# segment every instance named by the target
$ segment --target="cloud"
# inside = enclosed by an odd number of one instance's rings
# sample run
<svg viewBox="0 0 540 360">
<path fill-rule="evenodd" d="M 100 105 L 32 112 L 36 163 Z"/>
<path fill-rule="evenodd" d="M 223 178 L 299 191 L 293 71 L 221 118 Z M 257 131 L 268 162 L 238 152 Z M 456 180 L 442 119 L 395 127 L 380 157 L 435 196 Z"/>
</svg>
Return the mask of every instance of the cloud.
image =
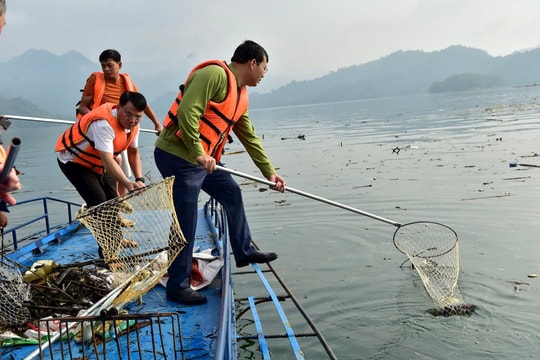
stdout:
<svg viewBox="0 0 540 360">
<path fill-rule="evenodd" d="M 341 67 L 372 61 L 398 50 L 439 50 L 454 44 L 480 48 L 493 55 L 506 55 L 520 49 L 536 47 L 539 42 L 536 35 L 540 32 L 540 2 L 536 0 L 474 0 L 341 0 L 327 1 L 299 0 L 283 2 L 261 2 L 244 0 L 212 1 L 207 0 L 191 1 L 96 0 L 83 3 L 71 0 L 57 0 L 50 2 L 39 0 L 8 0 L 7 25 L 0 39 L 0 61 L 5 61 L 31 48 L 46 49 L 58 55 L 75 49 L 96 62 L 99 54 L 104 48 L 116 48 L 123 54 L 125 71 L 142 65 L 147 73 L 193 65 L 210 57 L 229 60 L 235 47 L 244 40 L 251 39 L 261 43 L 270 53 L 269 73 L 263 84 L 273 78 L 281 81 L 304 80 L 322 76 Z"/>
</svg>

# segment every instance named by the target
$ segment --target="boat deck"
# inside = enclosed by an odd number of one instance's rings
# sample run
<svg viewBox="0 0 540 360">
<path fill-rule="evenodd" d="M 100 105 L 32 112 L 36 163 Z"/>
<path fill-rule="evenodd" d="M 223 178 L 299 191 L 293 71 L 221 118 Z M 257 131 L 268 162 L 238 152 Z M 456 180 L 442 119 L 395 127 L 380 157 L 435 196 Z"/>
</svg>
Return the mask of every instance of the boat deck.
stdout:
<svg viewBox="0 0 540 360">
<path fill-rule="evenodd" d="M 139 354 L 145 359 L 208 359 L 214 356 L 219 318 L 215 312 L 220 308 L 221 298 L 221 280 L 218 276 L 212 283 L 200 291 L 207 296 L 207 304 L 196 306 L 183 306 L 166 299 L 165 289 L 162 285 L 158 285 L 145 294 L 140 300 L 129 303 L 123 309 L 127 313 L 115 314 L 106 318 L 131 323 L 137 323 L 143 331 L 137 331 L 137 336 L 133 335 L 108 339 L 110 344 L 96 346 L 93 342 L 84 344 L 71 341 L 69 345 L 64 341 L 57 340 L 35 355 L 41 359 L 87 359 L 97 351 L 102 356 L 94 358 L 119 359 L 128 358 L 126 354 L 131 353 L 131 358 L 138 359 Z M 60 265 L 66 265 L 78 263 L 91 263 L 96 257 L 98 246 L 93 236 L 85 227 L 79 227 L 64 240 L 60 238 L 39 247 L 39 252 L 21 249 L 19 253 L 26 253 L 23 258 L 18 258 L 17 262 L 25 267 L 29 267 L 37 260 L 53 260 Z M 201 250 L 217 247 L 209 235 L 212 231 L 201 210 L 197 231 L 196 247 Z M 16 346 L 0 348 L 0 359 L 25 359 L 36 352 L 36 346 Z M 89 320 L 87 316 L 79 317 L 69 317 L 53 320 L 67 323 L 78 323 Z M 105 317 L 96 316 L 97 323 Z M 33 248 L 37 245 L 33 244 L 28 247 Z M 99 332 L 99 328 L 90 331 Z"/>
</svg>

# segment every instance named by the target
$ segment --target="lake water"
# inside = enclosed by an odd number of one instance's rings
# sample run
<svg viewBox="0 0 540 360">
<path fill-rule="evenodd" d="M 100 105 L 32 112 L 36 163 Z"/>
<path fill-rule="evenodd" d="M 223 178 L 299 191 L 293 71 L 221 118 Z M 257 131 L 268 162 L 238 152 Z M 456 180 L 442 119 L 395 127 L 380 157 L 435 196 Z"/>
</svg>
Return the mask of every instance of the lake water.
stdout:
<svg viewBox="0 0 540 360">
<path fill-rule="evenodd" d="M 509 162 L 540 165 L 539 150 L 540 86 L 446 95 L 419 95 L 316 105 L 252 110 L 251 117 L 274 164 L 292 187 L 401 223 L 424 220 L 440 222 L 454 229 L 458 233 L 461 270 L 459 283 L 462 300 L 479 307 L 473 316 L 435 317 L 428 312 L 434 305 L 417 274 L 409 266 L 401 267 L 407 258 L 394 247 L 392 240 L 395 226 L 295 194 L 266 191 L 266 186 L 240 178 L 250 225 L 256 241 L 265 250 L 278 251 L 279 257 L 274 266 L 322 331 L 339 359 L 497 359 L 536 358 L 540 350 L 539 279 L 529 276 L 540 272 L 539 212 L 540 204 L 540 168 L 520 166 L 510 167 Z M 17 163 L 25 187 L 16 197 L 21 200 L 45 194 L 81 201 L 58 168 L 52 148 L 64 125 L 34 126 L 13 121 L 13 126 L 2 135 L 5 143 L 12 136 L 21 136 L 23 144 Z M 222 158 L 229 168 L 261 177 L 237 140 L 226 149 L 232 154 Z M 141 134 L 141 145 L 144 167 L 153 182 L 160 178 L 153 161 L 153 134 Z M 277 351 L 273 353 L 273 359 L 287 359 Z M 145 119 L 143 127 L 151 128 L 151 123 Z M 252 358 L 248 350 L 242 357 Z"/>
</svg>

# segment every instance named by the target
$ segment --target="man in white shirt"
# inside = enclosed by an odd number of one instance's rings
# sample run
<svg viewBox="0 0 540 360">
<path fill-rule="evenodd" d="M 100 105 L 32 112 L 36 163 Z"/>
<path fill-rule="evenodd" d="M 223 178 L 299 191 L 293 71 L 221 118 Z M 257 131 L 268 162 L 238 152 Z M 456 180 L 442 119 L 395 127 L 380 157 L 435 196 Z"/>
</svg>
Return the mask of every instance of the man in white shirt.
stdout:
<svg viewBox="0 0 540 360">
<path fill-rule="evenodd" d="M 144 187 L 144 179 L 142 175 L 142 162 L 139 154 L 138 145 L 139 123 L 146 107 L 146 100 L 142 94 L 130 91 L 122 93 L 118 105 L 107 103 L 96 108 L 84 116 L 69 128 L 58 138 L 55 148 L 57 153 L 59 167 L 89 207 L 100 204 L 117 196 L 116 186 L 117 182 L 121 184 L 131 191 Z M 135 181 L 128 179 L 115 159 L 120 153 L 127 149 L 129 165 L 135 177 Z"/>
</svg>

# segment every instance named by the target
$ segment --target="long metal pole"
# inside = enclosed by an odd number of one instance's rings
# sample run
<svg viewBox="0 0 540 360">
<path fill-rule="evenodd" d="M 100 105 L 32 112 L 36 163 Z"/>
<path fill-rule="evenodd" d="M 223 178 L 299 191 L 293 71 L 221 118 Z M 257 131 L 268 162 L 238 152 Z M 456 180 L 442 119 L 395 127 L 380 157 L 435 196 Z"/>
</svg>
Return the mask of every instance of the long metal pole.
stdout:
<svg viewBox="0 0 540 360">
<path fill-rule="evenodd" d="M 401 224 L 391 220 L 345 205 L 322 197 L 312 194 L 287 186 L 286 185 L 285 190 L 318 201 L 334 206 L 365 216 L 393 225 L 397 227 L 401 227 Z M 275 186 L 276 184 L 268 180 L 261 178 L 242 173 L 238 171 L 223 167 L 218 165 L 217 169 L 231 174 L 255 181 L 271 186 Z"/>
<path fill-rule="evenodd" d="M 17 120 L 31 121 L 42 122 L 50 123 L 63 124 L 68 124 L 70 125 L 75 123 L 75 121 L 58 119 L 54 119 L 37 117 L 22 116 L 12 115 L 0 115 L 5 118 Z M 141 127 L 140 131 L 143 132 L 153 133 L 157 133 L 157 131 L 156 130 L 146 129 L 142 129 Z"/>
</svg>

